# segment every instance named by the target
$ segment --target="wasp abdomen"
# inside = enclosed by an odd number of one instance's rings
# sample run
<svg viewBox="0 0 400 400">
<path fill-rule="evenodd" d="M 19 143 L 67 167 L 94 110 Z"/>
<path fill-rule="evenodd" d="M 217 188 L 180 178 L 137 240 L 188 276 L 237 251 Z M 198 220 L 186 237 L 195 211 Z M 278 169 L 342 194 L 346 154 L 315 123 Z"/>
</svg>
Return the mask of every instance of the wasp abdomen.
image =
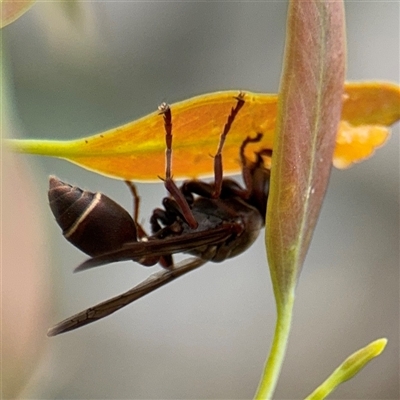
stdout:
<svg viewBox="0 0 400 400">
<path fill-rule="evenodd" d="M 134 221 L 127 211 L 111 199 L 103 194 L 84 191 L 78 187 L 74 187 L 61 181 L 56 176 L 51 176 L 49 180 L 49 189 L 48 196 L 51 209 L 55 217 L 57 222 L 63 231 L 65 238 L 78 248 L 90 256 L 94 256 L 113 251 L 121 247 L 124 243 L 137 241 L 136 227 Z"/>
</svg>

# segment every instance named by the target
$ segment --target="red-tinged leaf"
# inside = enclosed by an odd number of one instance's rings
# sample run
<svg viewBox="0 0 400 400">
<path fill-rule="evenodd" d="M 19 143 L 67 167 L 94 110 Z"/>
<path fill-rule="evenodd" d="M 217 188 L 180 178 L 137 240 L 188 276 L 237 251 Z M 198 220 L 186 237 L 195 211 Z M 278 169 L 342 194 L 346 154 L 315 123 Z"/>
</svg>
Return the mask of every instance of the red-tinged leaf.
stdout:
<svg viewBox="0 0 400 400">
<path fill-rule="evenodd" d="M 165 148 L 163 118 L 155 112 L 140 119 L 100 134 L 70 141 L 26 140 L 12 140 L 7 142 L 12 149 L 19 152 L 64 158 L 85 168 L 107 176 L 123 179 L 151 181 L 157 180 L 157 176 L 164 174 L 164 154 Z M 237 103 L 234 98 L 240 91 L 229 91 L 202 95 L 171 105 L 173 124 L 173 173 L 175 178 L 209 176 L 213 174 L 213 163 L 210 155 L 215 154 L 220 134 L 232 107 Z M 343 114 L 346 129 L 339 129 L 335 156 L 333 161 L 335 166 L 344 168 L 371 155 L 376 147 L 382 145 L 388 136 L 388 127 L 400 118 L 400 87 L 393 84 L 374 82 L 363 83 L 347 83 L 344 97 Z M 234 122 L 227 138 L 223 151 L 224 173 L 231 174 L 240 172 L 238 150 L 243 140 L 249 135 L 254 136 L 258 133 L 263 133 L 262 142 L 246 147 L 246 155 L 251 158 L 255 150 L 262 148 L 272 149 L 273 144 L 278 96 L 246 92 L 244 105 Z M 360 137 L 360 129 L 367 133 Z M 379 129 L 379 137 L 375 133 Z"/>
<path fill-rule="evenodd" d="M 272 160 L 270 190 L 268 202 L 266 224 L 266 242 L 269 265 L 277 309 L 277 319 L 274 336 L 262 378 L 255 399 L 272 399 L 285 354 L 290 330 L 297 278 L 305 258 L 327 186 L 341 111 L 345 71 L 344 8 L 343 1 L 308 0 L 291 0 L 289 4 L 284 64 L 279 97 L 276 135 Z"/>
<path fill-rule="evenodd" d="M 272 175 L 267 217 L 266 238 L 270 268 L 278 304 L 282 305 L 292 296 L 297 276 L 302 266 L 320 210 L 327 186 L 341 113 L 345 71 L 345 51 L 344 14 L 342 2 L 314 1 L 291 1 L 288 21 L 288 36 L 286 46 L 285 65 L 281 83 L 278 111 L 277 127 L 272 164 Z"/>
<path fill-rule="evenodd" d="M 8 25 L 13 22 L 21 16 L 32 7 L 36 0 L 2 0 L 1 2 L 0 25 L 0 29 Z"/>
</svg>

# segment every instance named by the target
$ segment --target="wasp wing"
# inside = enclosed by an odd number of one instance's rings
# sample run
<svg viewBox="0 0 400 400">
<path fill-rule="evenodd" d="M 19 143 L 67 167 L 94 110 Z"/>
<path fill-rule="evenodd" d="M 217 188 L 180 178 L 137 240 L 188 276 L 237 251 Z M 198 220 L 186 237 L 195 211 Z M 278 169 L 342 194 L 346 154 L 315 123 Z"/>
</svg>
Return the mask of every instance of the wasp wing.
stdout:
<svg viewBox="0 0 400 400">
<path fill-rule="evenodd" d="M 160 257 L 164 255 L 189 251 L 202 246 L 216 244 L 224 242 L 234 233 L 238 231 L 238 226 L 234 223 L 226 223 L 216 228 L 202 231 L 191 232 L 176 236 L 159 239 L 150 237 L 145 241 L 126 243 L 120 249 L 88 259 L 77 267 L 73 272 L 78 272 L 98 266 L 113 262 L 131 260 L 138 261 L 147 256 L 156 257 Z"/>
<path fill-rule="evenodd" d="M 161 287 L 175 279 L 205 264 L 206 261 L 196 258 L 190 258 L 179 263 L 170 270 L 163 270 L 151 275 L 145 280 L 126 292 L 111 299 L 107 300 L 64 320 L 48 330 L 47 335 L 53 336 L 73 330 L 101 319 L 109 315 L 151 292 Z"/>
</svg>

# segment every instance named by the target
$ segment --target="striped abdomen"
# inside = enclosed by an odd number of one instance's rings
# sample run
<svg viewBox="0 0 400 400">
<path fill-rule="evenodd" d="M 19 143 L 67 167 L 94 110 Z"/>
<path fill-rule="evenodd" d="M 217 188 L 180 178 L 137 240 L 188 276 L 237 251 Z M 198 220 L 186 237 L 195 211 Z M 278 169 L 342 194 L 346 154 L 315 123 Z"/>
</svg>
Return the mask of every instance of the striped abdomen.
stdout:
<svg viewBox="0 0 400 400">
<path fill-rule="evenodd" d="M 127 211 L 111 199 L 103 194 L 84 191 L 78 187 L 74 187 L 61 181 L 56 176 L 51 176 L 49 180 L 49 189 L 48 196 L 51 209 L 55 217 L 57 222 L 63 231 L 65 238 L 82 251 L 91 256 L 102 254 L 118 249 L 125 243 L 130 242 L 137 241 L 137 236 L 135 223 Z"/>
</svg>

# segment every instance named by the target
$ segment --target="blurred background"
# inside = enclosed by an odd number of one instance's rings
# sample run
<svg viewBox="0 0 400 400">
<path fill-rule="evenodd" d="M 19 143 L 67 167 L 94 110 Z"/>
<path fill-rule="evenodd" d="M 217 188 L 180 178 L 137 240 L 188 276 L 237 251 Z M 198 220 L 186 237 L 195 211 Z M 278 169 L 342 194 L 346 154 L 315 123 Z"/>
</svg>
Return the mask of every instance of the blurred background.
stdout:
<svg viewBox="0 0 400 400">
<path fill-rule="evenodd" d="M 23 398 L 79 399 L 151 399 L 251 399 L 256 389 L 268 351 L 274 327 L 275 309 L 262 235 L 254 246 L 241 256 L 221 264 L 209 264 L 99 322 L 55 338 L 46 338 L 47 328 L 66 317 L 131 288 L 153 271 L 131 263 L 115 264 L 76 275 L 71 270 L 87 257 L 64 240 L 47 204 L 47 180 L 50 173 L 88 190 L 102 191 L 130 210 L 133 200 L 123 183 L 88 172 L 64 161 L 24 155 L 6 155 L 3 148 L 3 283 L 5 298 L 3 305 L 3 373 L 8 392 Z M 9 137 L 69 139 L 95 134 L 153 112 L 162 101 L 173 103 L 202 93 L 232 89 L 274 93 L 278 91 L 285 35 L 287 2 L 91 2 L 39 3 L 3 31 L 3 115 Z M 395 125 L 390 142 L 371 159 L 344 171 L 333 170 L 328 193 L 297 289 L 297 300 L 288 351 L 275 399 L 304 398 L 332 372 L 348 355 L 375 339 L 386 336 L 390 341 L 384 353 L 353 379 L 340 387 L 331 398 L 341 399 L 399 399 L 399 124 Z M 346 3 L 348 48 L 347 80 L 374 80 L 399 81 L 399 2 L 350 2 Z M 141 217 L 146 220 L 165 194 L 162 183 L 138 185 L 142 201 Z"/>
</svg>

